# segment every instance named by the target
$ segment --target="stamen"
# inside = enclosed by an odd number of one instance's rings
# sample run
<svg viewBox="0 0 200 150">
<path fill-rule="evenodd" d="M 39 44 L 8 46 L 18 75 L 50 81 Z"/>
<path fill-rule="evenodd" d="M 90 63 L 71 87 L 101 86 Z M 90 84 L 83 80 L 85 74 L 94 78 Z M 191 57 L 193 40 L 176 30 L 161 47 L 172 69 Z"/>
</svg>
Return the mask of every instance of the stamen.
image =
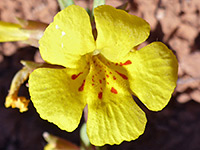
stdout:
<svg viewBox="0 0 200 150">
<path fill-rule="evenodd" d="M 94 50 L 92 55 L 98 55 L 100 52 L 100 50 Z"/>
</svg>

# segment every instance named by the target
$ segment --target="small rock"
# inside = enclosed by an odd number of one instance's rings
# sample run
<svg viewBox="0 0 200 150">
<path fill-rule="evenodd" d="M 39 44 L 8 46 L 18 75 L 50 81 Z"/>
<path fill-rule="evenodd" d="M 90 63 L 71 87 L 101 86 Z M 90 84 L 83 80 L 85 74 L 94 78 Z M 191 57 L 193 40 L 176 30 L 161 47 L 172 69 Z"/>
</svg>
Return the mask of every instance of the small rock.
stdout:
<svg viewBox="0 0 200 150">
<path fill-rule="evenodd" d="M 194 90 L 194 91 L 190 93 L 191 98 L 195 101 L 200 103 L 200 90 Z"/>
<path fill-rule="evenodd" d="M 184 103 L 188 102 L 191 98 L 189 94 L 185 93 L 183 93 L 177 97 L 177 101 L 180 103 Z"/>
<path fill-rule="evenodd" d="M 192 53 L 183 57 L 180 61 L 180 63 L 179 63 L 181 67 L 184 71 L 186 73 L 194 78 L 200 78 L 200 52 L 196 52 Z"/>
</svg>

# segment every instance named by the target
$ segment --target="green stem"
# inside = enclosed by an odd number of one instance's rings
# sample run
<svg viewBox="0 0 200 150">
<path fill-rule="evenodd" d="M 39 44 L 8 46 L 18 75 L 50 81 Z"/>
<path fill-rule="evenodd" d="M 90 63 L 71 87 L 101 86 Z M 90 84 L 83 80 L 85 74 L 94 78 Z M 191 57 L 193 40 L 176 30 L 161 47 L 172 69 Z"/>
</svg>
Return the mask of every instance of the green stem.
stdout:
<svg viewBox="0 0 200 150">
<path fill-rule="evenodd" d="M 75 4 L 73 0 L 57 0 L 59 4 L 61 10 L 62 10 L 67 7 L 73 4 Z"/>
</svg>

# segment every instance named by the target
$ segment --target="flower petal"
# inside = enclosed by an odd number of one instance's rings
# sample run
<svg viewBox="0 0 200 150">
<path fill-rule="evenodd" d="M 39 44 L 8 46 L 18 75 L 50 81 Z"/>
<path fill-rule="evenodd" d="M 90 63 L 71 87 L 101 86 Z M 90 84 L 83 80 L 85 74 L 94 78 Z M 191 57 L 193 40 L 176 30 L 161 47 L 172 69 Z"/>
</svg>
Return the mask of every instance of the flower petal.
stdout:
<svg viewBox="0 0 200 150">
<path fill-rule="evenodd" d="M 126 79 L 124 79 L 113 70 L 105 66 L 106 62 L 101 61 L 97 59 L 94 59 L 94 63 L 91 63 L 90 72 L 87 77 L 85 87 L 89 91 L 90 91 L 86 97 L 88 106 L 87 129 L 87 133 L 91 143 L 97 146 L 101 146 L 105 144 L 119 144 L 124 140 L 128 141 L 133 140 L 139 137 L 144 131 L 146 122 L 146 118 L 144 113 L 137 105 L 134 101 L 130 93 L 129 92 Z M 112 66 L 112 64 L 109 65 Z"/>
<path fill-rule="evenodd" d="M 97 31 L 98 33 L 96 43 L 97 43 L 97 47 L 106 58 L 112 61 L 116 61 L 120 58 L 123 57 L 134 47 L 146 40 L 149 35 L 150 29 L 150 27 L 148 23 L 142 19 L 136 16 L 128 14 L 128 13 L 122 10 L 118 10 L 111 6 L 105 5 L 98 7 L 94 9 L 94 13 Z"/>
<path fill-rule="evenodd" d="M 130 87 L 134 94 L 145 104 L 147 108 L 153 111 L 158 111 L 162 109 L 166 106 L 170 99 L 176 85 L 177 78 L 178 64 L 177 60 L 175 56 L 163 43 L 159 42 L 153 42 L 147 46 L 137 51 L 131 52 L 128 55 L 124 60 L 128 60 L 133 63 L 123 66 L 127 69 Z"/>
<path fill-rule="evenodd" d="M 84 9 L 79 6 L 73 5 L 71 5 L 57 14 L 54 18 L 54 21 L 47 28 L 44 33 L 44 35 L 39 42 L 40 44 L 40 52 L 42 56 L 43 59 L 48 62 L 54 64 L 62 65 L 66 67 L 72 68 L 76 67 L 76 62 L 79 61 L 81 56 L 87 53 L 92 52 L 95 48 L 95 43 L 90 22 L 90 19 L 87 13 Z"/>
<path fill-rule="evenodd" d="M 100 146 L 107 144 L 113 145 L 114 144 L 119 144 L 125 140 L 126 141 L 130 141 L 136 139 L 144 132 L 146 123 L 146 118 L 144 112 L 139 108 L 130 95 L 119 94 L 117 95 L 111 95 L 110 90 L 108 93 L 104 92 L 105 99 L 104 97 L 101 102 L 94 103 L 88 105 L 88 111 L 87 130 L 88 136 L 90 140 L 90 141 L 93 145 Z M 106 98 L 106 103 L 105 101 Z"/>
<path fill-rule="evenodd" d="M 33 71 L 30 76 L 29 83 L 29 90 L 31 97 L 31 99 L 35 107 L 42 118 L 52 122 L 62 129 L 70 132 L 77 128 L 81 118 L 83 110 L 86 104 L 83 97 L 83 91 L 79 90 L 81 86 L 82 90 L 83 89 L 82 85 L 87 74 L 87 70 L 82 70 L 82 73 L 78 70 L 72 69 L 60 69 L 40 68 Z"/>
</svg>

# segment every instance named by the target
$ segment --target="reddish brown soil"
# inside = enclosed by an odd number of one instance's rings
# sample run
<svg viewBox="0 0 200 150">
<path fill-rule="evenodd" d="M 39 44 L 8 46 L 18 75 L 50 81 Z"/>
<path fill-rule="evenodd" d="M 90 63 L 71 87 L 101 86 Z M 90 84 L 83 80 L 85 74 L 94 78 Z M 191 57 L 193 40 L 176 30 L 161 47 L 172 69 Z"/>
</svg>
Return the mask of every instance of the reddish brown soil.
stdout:
<svg viewBox="0 0 200 150">
<path fill-rule="evenodd" d="M 147 114 L 148 122 L 145 132 L 139 139 L 131 142 L 124 142 L 119 146 L 108 147 L 112 150 L 148 150 L 196 150 L 200 149 L 200 61 L 200 0 L 130 0 L 130 13 L 144 18 L 150 23 L 152 30 L 151 35 L 144 45 L 154 41 L 162 41 L 166 44 L 173 50 L 177 57 L 179 62 L 179 78 L 176 90 L 168 106 L 161 112 L 151 112 L 143 108 Z M 22 114 L 16 109 L 6 109 L 4 106 L 4 100 L 8 92 L 13 75 L 22 67 L 19 60 L 35 60 L 40 61 L 37 48 L 30 47 L 17 42 L 15 43 L 8 43 L 0 44 L 0 150 L 41 150 L 45 144 L 41 134 L 45 131 L 57 135 L 75 143 L 79 144 L 79 128 L 72 133 L 68 133 L 59 129 L 54 125 L 45 121 L 40 118 L 32 104 L 30 104 L 28 112 Z M 33 20 L 37 20 L 49 23 L 52 21 L 53 17 L 59 9 L 56 0 L 5 0 L 0 0 L 0 20 L 6 21 L 15 22 L 15 16 Z M 122 4 L 123 0 L 108 0 L 108 4 L 115 6 Z M 24 95 L 28 97 L 28 91 L 24 85 L 20 91 L 20 95 Z M 80 0 L 77 0 L 77 4 L 84 6 L 91 6 Z"/>
</svg>

